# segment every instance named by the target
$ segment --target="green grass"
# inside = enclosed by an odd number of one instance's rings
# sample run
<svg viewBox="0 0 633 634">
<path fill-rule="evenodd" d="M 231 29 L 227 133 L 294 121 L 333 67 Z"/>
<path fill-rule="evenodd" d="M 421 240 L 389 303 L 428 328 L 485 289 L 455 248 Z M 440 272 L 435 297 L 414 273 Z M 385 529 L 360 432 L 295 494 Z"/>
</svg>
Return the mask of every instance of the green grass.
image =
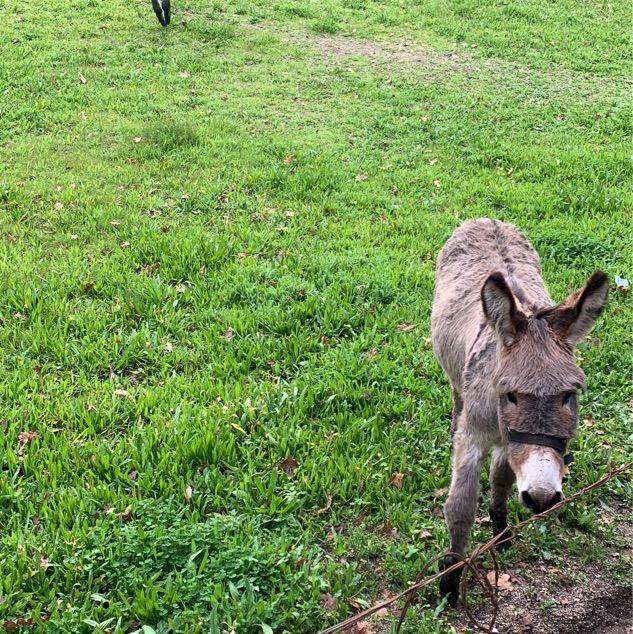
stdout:
<svg viewBox="0 0 633 634">
<path fill-rule="evenodd" d="M 384 587 L 401 590 L 448 541 L 438 512 L 450 475 L 450 391 L 427 340 L 436 253 L 460 220 L 485 215 L 516 222 L 541 252 L 545 278 L 557 300 L 578 287 L 595 268 L 633 279 L 631 165 L 628 29 L 629 3 L 448 2 L 206 2 L 176 1 L 172 26 L 161 29 L 146 2 L 15 1 L 0 24 L 0 373 L 0 622 L 33 618 L 43 632 L 130 632 L 144 625 L 160 632 L 311 633 L 374 601 Z M 579 353 L 589 381 L 581 412 L 595 423 L 580 427 L 569 492 L 587 484 L 631 454 L 631 295 L 613 291 L 607 311 Z M 606 504 L 631 503 L 631 484 L 624 476 L 546 525 L 528 529 L 507 560 L 534 556 L 600 558 L 619 543 L 614 531 L 598 521 Z M 293 33 L 364 37 L 380 43 L 407 40 L 452 62 L 435 65 L 331 57 L 286 38 Z M 442 632 L 448 628 L 420 608 L 410 618 L 411 631 Z M 320 596 L 326 592 L 337 598 L 337 613 L 326 614 Z M 290 479 L 278 466 L 289 455 L 300 464 Z M 404 473 L 402 490 L 388 484 L 393 473 Z M 20 432 L 37 432 L 37 437 L 21 448 Z M 417 330 L 398 332 L 402 322 L 417 324 Z M 525 516 L 515 503 L 512 518 Z"/>
</svg>

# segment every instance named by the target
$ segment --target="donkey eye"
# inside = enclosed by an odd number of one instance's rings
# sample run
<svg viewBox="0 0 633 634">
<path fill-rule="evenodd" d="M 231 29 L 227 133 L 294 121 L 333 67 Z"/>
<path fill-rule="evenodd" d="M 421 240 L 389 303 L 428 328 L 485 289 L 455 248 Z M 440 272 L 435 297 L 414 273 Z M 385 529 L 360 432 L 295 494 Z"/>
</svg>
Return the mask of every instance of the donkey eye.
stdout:
<svg viewBox="0 0 633 634">
<path fill-rule="evenodd" d="M 518 401 L 515 393 L 511 392 L 510 392 L 506 394 L 507 401 L 513 405 L 518 405 Z"/>
<path fill-rule="evenodd" d="M 575 402 L 576 397 L 576 393 L 574 392 L 570 392 L 566 394 L 565 394 L 563 398 L 562 405 L 565 406 L 570 406 L 574 404 Z"/>
</svg>

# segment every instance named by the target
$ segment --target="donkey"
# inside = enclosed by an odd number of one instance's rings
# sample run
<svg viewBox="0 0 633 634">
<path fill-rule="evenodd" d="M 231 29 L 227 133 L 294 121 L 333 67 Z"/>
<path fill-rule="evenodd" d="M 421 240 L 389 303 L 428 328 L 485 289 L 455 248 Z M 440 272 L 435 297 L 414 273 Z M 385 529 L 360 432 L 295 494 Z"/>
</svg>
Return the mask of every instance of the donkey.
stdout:
<svg viewBox="0 0 633 634">
<path fill-rule="evenodd" d="M 152 5 L 155 13 L 158 19 L 162 26 L 166 27 L 170 22 L 170 0 L 152 0 Z"/>
<path fill-rule="evenodd" d="M 512 225 L 488 218 L 464 222 L 446 243 L 438 256 L 436 285 L 431 321 L 433 349 L 451 383 L 453 400 L 452 426 L 453 446 L 452 480 L 444 512 L 450 538 L 450 550 L 444 558 L 444 569 L 454 565 L 466 551 L 478 501 L 480 474 L 487 451 L 494 446 L 490 470 L 491 496 L 489 513 L 495 535 L 507 530 L 507 500 L 516 479 L 521 503 L 537 514 L 563 500 L 562 485 L 565 464 L 571 456 L 564 456 L 567 441 L 575 436 L 578 416 L 577 391 L 585 386 L 584 372 L 574 362 L 575 345 L 586 336 L 606 304 L 609 278 L 602 272 L 593 273 L 582 289 L 557 306 L 550 299 L 541 276 L 539 256 L 528 240 Z M 441 576 L 440 594 L 456 605 L 461 569 Z"/>
</svg>

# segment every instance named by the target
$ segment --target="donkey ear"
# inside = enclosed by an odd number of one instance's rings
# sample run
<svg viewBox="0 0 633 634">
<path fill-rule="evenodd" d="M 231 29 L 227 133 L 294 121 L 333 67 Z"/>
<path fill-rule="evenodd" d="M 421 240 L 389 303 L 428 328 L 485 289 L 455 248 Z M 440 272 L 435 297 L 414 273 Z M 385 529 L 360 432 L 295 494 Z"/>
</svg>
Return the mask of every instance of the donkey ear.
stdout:
<svg viewBox="0 0 633 634">
<path fill-rule="evenodd" d="M 571 295 L 561 304 L 553 309 L 547 317 L 550 326 L 559 336 L 567 341 L 570 345 L 574 346 L 586 336 L 603 310 L 606 304 L 609 285 L 607 275 L 601 271 L 597 271 L 589 279 L 581 290 Z"/>
<path fill-rule="evenodd" d="M 481 290 L 481 299 L 484 313 L 489 323 L 493 327 L 504 346 L 512 346 L 519 332 L 526 323 L 526 316 L 518 309 L 515 298 L 506 281 L 501 273 L 495 272 L 488 277 Z"/>
</svg>

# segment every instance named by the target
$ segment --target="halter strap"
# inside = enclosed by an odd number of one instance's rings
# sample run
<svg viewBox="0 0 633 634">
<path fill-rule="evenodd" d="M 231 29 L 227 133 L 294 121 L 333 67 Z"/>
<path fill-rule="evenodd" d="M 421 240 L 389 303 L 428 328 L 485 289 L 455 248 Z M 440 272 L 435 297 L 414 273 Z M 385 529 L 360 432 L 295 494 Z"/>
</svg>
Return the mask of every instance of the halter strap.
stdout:
<svg viewBox="0 0 633 634">
<path fill-rule="evenodd" d="M 566 447 L 567 439 L 559 437 L 542 434 L 535 434 L 513 430 L 508 427 L 507 430 L 509 441 L 521 444 L 529 444 L 549 447 L 554 449 L 563 455 L 564 464 L 567 465 L 574 461 L 573 453 L 564 454 Z"/>
</svg>

